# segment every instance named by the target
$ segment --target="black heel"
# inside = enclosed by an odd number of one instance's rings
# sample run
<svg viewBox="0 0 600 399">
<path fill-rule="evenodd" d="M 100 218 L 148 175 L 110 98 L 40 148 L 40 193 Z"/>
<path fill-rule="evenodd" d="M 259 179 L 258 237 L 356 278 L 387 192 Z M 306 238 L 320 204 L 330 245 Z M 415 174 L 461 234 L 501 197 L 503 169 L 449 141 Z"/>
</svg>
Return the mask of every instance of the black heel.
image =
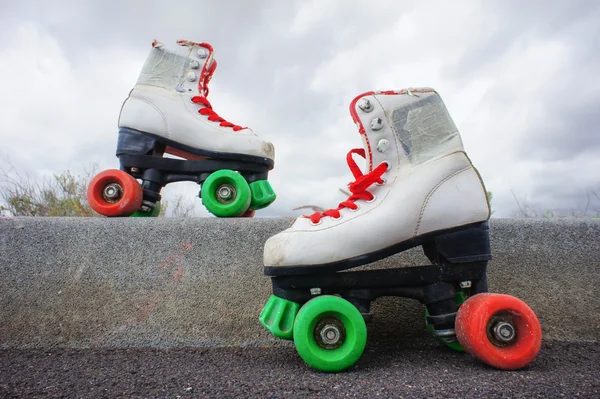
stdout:
<svg viewBox="0 0 600 399">
<path fill-rule="evenodd" d="M 162 146 L 164 148 L 163 144 L 159 142 L 156 138 L 148 134 L 127 128 L 119 128 L 116 155 L 119 156 L 125 154 L 135 154 L 152 155 L 155 149 Z"/>
<path fill-rule="evenodd" d="M 489 230 L 489 225 L 487 221 L 467 226 L 463 228 L 434 236 L 429 242 L 423 244 L 423 249 L 425 254 L 434 264 L 455 263 L 466 263 L 486 261 L 492 260 Z"/>
</svg>

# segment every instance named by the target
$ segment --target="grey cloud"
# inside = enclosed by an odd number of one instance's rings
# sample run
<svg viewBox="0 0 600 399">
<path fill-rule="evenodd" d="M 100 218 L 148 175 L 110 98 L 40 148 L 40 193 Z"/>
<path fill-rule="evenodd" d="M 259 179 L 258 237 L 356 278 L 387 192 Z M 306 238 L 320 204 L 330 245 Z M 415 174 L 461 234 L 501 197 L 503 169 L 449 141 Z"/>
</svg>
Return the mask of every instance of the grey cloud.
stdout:
<svg viewBox="0 0 600 399">
<path fill-rule="evenodd" d="M 0 16 L 2 37 L 10 37 L 21 21 L 31 20 L 57 39 L 74 69 L 82 67 L 89 52 L 104 53 L 107 48 L 119 47 L 136 59 L 145 57 L 154 37 L 171 47 L 178 38 L 210 42 L 214 47 L 219 65 L 212 86 L 234 94 L 237 100 L 246 102 L 252 114 L 249 120 L 238 121 L 253 128 L 261 135 L 264 131 L 277 148 L 286 148 L 285 158 L 278 157 L 273 175 L 283 191 L 287 185 L 303 185 L 334 176 L 351 178 L 344 159 L 346 150 L 361 145 L 360 138 L 350 120 L 347 109 L 350 98 L 345 94 L 312 92 L 310 85 L 318 71 L 339 53 L 353 49 L 359 42 L 368 44 L 374 35 L 392 26 L 419 5 L 415 3 L 408 6 L 396 1 L 369 3 L 355 1 L 339 2 L 339 7 L 319 16 L 301 33 L 291 31 L 300 9 L 310 3 L 298 1 L 238 1 L 216 2 L 178 1 L 175 5 L 156 0 L 124 2 L 108 1 L 91 3 L 70 1 L 42 2 L 13 2 Z M 472 44 L 454 65 L 446 64 L 441 72 L 444 78 L 459 85 L 469 81 L 473 75 L 497 63 L 519 39 L 533 40 L 555 38 L 569 42 L 574 55 L 572 70 L 555 83 L 554 96 L 535 98 L 553 119 L 532 121 L 514 154 L 546 162 L 588 152 L 598 152 L 597 126 L 600 122 L 594 110 L 599 109 L 600 97 L 592 93 L 585 98 L 570 94 L 573 87 L 585 87 L 600 69 L 594 43 L 600 42 L 599 30 L 593 23 L 598 20 L 600 3 L 593 1 L 546 2 L 538 1 L 496 1 L 485 11 L 499 22 L 497 31 L 487 37 L 484 32 L 473 32 Z M 117 166 L 112 139 L 115 132 L 97 132 L 92 126 L 87 134 L 103 135 L 96 147 L 82 146 L 70 161 L 74 164 L 105 154 L 102 159 Z M 573 190 L 553 176 L 540 175 L 540 184 L 534 190 L 540 198 L 550 194 L 566 202 L 578 199 L 567 194 Z M 361 65 L 360 73 L 348 86 L 362 87 L 373 82 L 369 67 L 378 60 L 378 55 L 366 53 L 363 58 L 349 61 Z M 288 214 L 295 199 L 283 195 L 265 214 Z M 504 90 L 494 90 L 484 100 L 490 104 L 511 100 Z M 236 115 L 227 113 L 227 104 L 216 102 L 214 107 L 223 117 L 237 123 Z M 120 103 L 106 104 L 107 109 L 97 111 L 115 120 Z M 51 168 L 55 159 L 50 156 L 37 160 L 36 168 Z M 331 126 L 339 126 L 339 132 L 323 133 Z M 424 21 L 420 29 L 437 29 Z M 497 202 L 503 206 L 513 201 L 509 198 Z M 390 44 L 390 51 L 407 51 Z M 319 202 L 321 193 L 309 193 Z M 347 118 L 348 124 L 339 124 L 340 118 Z M 305 9 L 308 15 L 316 10 Z"/>
<path fill-rule="evenodd" d="M 554 2 L 550 3 L 544 0 L 537 0 L 524 2 L 518 1 L 504 1 L 498 0 L 491 3 L 490 14 L 494 16 L 493 21 L 497 24 L 492 24 L 489 28 L 491 32 L 474 33 L 473 43 L 468 52 L 454 65 L 449 65 L 444 68 L 444 73 L 447 78 L 463 82 L 471 79 L 472 75 L 483 68 L 498 62 L 502 57 L 518 40 L 531 39 L 572 38 L 574 46 L 579 46 L 590 50 L 589 43 L 594 42 L 594 36 L 597 40 L 597 32 L 590 37 L 589 32 L 577 32 L 582 25 L 593 25 L 597 27 L 597 22 L 600 17 L 600 3 L 593 0 Z"/>
<path fill-rule="evenodd" d="M 597 153 L 600 149 L 600 106 L 600 94 L 590 98 L 578 98 L 576 103 L 571 100 L 577 96 L 576 90 L 557 91 L 557 97 L 547 107 L 549 116 L 548 120 L 539 122 L 537 126 L 530 130 L 516 149 L 516 152 L 522 156 L 545 161 L 562 160 L 568 160 L 585 153 Z"/>
<path fill-rule="evenodd" d="M 597 152 L 600 148 L 600 86 L 597 82 L 597 75 L 600 68 L 600 56 L 597 51 L 583 42 L 582 36 L 570 38 L 569 44 L 572 44 L 569 69 L 564 70 L 560 80 L 549 82 L 550 95 L 542 99 L 547 118 L 533 125 L 526 136 L 518 153 L 542 160 L 569 159 L 588 152 Z M 582 30 L 586 33 L 585 42 L 599 43 L 600 39 L 600 25 L 593 23 L 588 18 L 588 24 L 579 25 L 577 31 Z"/>
</svg>

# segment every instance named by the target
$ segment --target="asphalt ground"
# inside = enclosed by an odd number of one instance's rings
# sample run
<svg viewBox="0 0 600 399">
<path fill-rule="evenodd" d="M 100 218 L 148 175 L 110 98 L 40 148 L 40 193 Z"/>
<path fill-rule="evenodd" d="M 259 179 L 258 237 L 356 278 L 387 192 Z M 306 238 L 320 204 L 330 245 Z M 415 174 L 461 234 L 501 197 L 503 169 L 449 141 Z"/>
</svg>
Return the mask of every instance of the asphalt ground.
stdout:
<svg viewBox="0 0 600 399">
<path fill-rule="evenodd" d="M 0 350 L 0 398 L 247 398 L 342 397 L 447 398 L 600 398 L 600 343 L 545 342 L 538 358 L 527 368 L 517 371 L 499 371 L 484 365 L 467 355 L 454 352 L 436 343 L 422 345 L 385 340 L 369 343 L 358 364 L 344 373 L 330 374 L 315 371 L 306 366 L 291 346 L 258 348 L 254 347 L 239 348 L 111 349 Z"/>
</svg>

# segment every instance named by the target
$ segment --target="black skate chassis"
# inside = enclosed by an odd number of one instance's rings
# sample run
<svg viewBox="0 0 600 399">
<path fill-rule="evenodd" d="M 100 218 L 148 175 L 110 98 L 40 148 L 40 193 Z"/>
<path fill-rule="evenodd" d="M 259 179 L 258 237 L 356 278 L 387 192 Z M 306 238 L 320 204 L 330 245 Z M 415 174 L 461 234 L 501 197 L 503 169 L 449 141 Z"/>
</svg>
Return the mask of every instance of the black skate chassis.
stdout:
<svg viewBox="0 0 600 399">
<path fill-rule="evenodd" d="M 241 154 L 216 152 L 198 149 L 175 142 L 166 138 L 128 128 L 120 128 L 119 133 L 116 154 L 120 162 L 120 169 L 126 172 L 135 178 L 142 180 L 143 198 L 143 207 L 154 208 L 155 204 L 161 200 L 160 192 L 165 185 L 175 182 L 190 181 L 201 185 L 212 172 L 224 169 L 236 170 L 250 183 L 260 180 L 266 180 L 269 170 L 273 168 L 274 161 L 268 158 Z M 205 159 L 190 160 L 186 159 L 162 158 L 168 146 Z"/>
</svg>

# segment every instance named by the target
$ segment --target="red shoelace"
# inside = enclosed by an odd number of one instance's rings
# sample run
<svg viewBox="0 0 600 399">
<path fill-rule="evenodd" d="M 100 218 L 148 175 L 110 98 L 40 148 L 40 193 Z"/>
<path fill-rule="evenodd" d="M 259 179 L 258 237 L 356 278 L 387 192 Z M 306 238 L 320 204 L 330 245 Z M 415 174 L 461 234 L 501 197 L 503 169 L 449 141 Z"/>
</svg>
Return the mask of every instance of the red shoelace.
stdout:
<svg viewBox="0 0 600 399">
<path fill-rule="evenodd" d="M 207 43 L 200 43 L 181 40 L 177 42 L 181 45 L 197 45 L 208 50 L 209 54 L 200 75 L 199 80 L 198 87 L 200 95 L 192 97 L 191 101 L 205 106 L 197 111 L 202 115 L 208 116 L 208 120 L 214 122 L 219 122 L 220 127 L 227 127 L 232 128 L 235 132 L 246 128 L 227 121 L 216 113 L 213 109 L 211 104 L 207 99 L 209 92 L 208 85 L 217 66 L 217 62 L 212 57 L 213 49 L 211 45 Z"/>
<path fill-rule="evenodd" d="M 221 127 L 231 127 L 235 132 L 246 128 L 227 121 L 221 117 L 213 110 L 211 105 L 207 98 L 203 96 L 195 96 L 191 99 L 193 103 L 198 103 L 204 105 L 204 108 L 199 109 L 198 112 L 202 115 L 208 115 L 208 121 L 219 122 Z"/>
<path fill-rule="evenodd" d="M 381 177 L 388 169 L 388 164 L 384 162 L 370 172 L 364 175 L 352 157 L 354 153 L 366 159 L 365 150 L 361 149 L 353 149 L 349 151 L 346 158 L 349 167 L 356 181 L 348 184 L 349 189 L 352 194 L 347 200 L 340 203 L 336 209 L 330 209 L 321 213 L 317 212 L 309 216 L 304 216 L 310 219 L 313 224 L 319 223 L 322 218 L 326 216 L 334 218 L 340 218 L 340 209 L 347 208 L 354 210 L 359 209 L 355 201 L 360 200 L 371 201 L 375 196 L 367 190 L 371 185 L 377 183 L 382 185 L 383 181 Z"/>
</svg>

